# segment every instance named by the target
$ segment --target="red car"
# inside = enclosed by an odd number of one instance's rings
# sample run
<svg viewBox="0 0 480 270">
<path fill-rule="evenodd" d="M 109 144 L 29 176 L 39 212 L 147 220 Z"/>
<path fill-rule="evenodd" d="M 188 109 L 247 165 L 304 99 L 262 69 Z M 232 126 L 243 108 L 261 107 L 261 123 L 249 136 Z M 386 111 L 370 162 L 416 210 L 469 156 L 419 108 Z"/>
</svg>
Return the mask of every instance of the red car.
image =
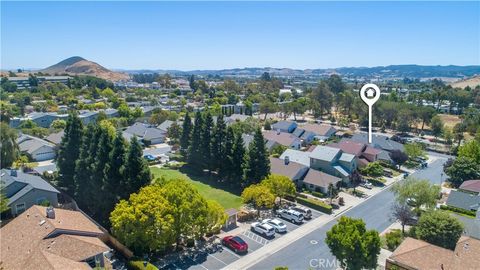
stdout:
<svg viewBox="0 0 480 270">
<path fill-rule="evenodd" d="M 227 236 L 222 239 L 222 244 L 227 247 L 231 249 L 236 253 L 246 253 L 248 250 L 248 245 L 244 240 L 237 236 Z"/>
</svg>

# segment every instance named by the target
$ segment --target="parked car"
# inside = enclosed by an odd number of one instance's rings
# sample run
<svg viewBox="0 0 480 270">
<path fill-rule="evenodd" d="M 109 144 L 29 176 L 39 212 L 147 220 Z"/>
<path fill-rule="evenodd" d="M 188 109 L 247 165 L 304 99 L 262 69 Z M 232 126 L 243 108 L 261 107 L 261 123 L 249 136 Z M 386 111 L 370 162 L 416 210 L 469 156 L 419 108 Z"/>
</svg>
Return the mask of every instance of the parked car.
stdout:
<svg viewBox="0 0 480 270">
<path fill-rule="evenodd" d="M 281 209 L 277 211 L 277 215 L 282 218 L 286 220 L 290 221 L 293 223 L 302 223 L 304 219 L 304 215 L 294 210 L 288 209 Z"/>
<path fill-rule="evenodd" d="M 251 224 L 251 229 L 252 231 L 260 234 L 266 237 L 272 237 L 275 233 L 275 229 L 271 225 L 264 223 L 259 222 L 255 222 Z"/>
<path fill-rule="evenodd" d="M 307 219 L 311 219 L 312 217 L 312 211 L 310 209 L 300 206 L 295 206 L 290 208 L 291 209 L 300 213 L 303 214 L 304 218 Z"/>
<path fill-rule="evenodd" d="M 404 175 L 404 179 L 405 178 L 409 176 L 409 173 L 408 172 L 404 172 L 403 177 Z"/>
<path fill-rule="evenodd" d="M 360 186 L 368 189 L 372 189 L 373 187 L 373 185 L 369 182 L 368 181 L 360 183 Z"/>
<path fill-rule="evenodd" d="M 222 239 L 222 245 L 223 245 L 229 248 L 235 252 L 236 253 L 246 253 L 248 250 L 248 244 L 242 239 L 238 236 L 227 236 Z"/>
<path fill-rule="evenodd" d="M 274 218 L 275 219 L 264 219 L 262 222 L 262 223 L 267 224 L 273 227 L 277 233 L 283 233 L 287 232 L 287 227 L 283 222 L 278 219 Z"/>
<path fill-rule="evenodd" d="M 150 162 L 151 161 L 155 161 L 156 159 L 153 155 L 147 154 L 148 155 L 144 155 L 144 159 Z"/>
</svg>

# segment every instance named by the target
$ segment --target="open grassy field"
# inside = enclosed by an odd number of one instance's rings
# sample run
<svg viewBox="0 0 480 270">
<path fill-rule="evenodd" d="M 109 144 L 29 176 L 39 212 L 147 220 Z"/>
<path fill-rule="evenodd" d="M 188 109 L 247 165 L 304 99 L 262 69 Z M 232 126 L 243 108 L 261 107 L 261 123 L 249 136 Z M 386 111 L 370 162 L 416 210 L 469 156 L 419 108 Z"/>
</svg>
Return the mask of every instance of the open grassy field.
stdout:
<svg viewBox="0 0 480 270">
<path fill-rule="evenodd" d="M 461 122 L 462 120 L 456 115 L 440 114 L 438 115 L 445 125 L 445 127 L 450 128 L 448 129 L 453 129 L 453 128 L 456 124 Z"/>
<path fill-rule="evenodd" d="M 199 179 L 196 179 L 195 176 L 185 174 L 178 170 L 154 167 L 150 168 L 155 178 L 159 178 L 163 177 L 168 180 L 171 179 L 179 179 L 177 178 L 185 179 L 191 183 L 198 191 L 199 193 L 207 199 L 211 199 L 216 201 L 220 204 L 226 209 L 233 208 L 239 209 L 242 204 L 242 199 L 236 195 L 221 189 L 217 188 L 205 183 Z"/>
</svg>

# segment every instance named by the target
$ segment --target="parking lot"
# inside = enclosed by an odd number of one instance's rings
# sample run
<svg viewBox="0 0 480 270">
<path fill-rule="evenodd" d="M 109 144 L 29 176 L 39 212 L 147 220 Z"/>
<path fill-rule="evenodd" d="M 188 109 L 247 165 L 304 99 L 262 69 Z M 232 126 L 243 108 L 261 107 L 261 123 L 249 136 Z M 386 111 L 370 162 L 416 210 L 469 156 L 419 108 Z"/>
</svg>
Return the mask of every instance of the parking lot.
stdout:
<svg viewBox="0 0 480 270">
<path fill-rule="evenodd" d="M 171 270 L 183 269 L 202 270 L 212 270 L 221 269 L 239 259 L 242 255 L 237 254 L 225 247 L 224 247 L 214 252 L 202 252 L 181 256 L 176 260 L 163 267 L 159 267 L 160 269 Z M 283 221 L 287 227 L 287 233 L 276 233 L 272 238 L 267 238 L 249 230 L 248 228 L 235 235 L 242 238 L 248 245 L 248 252 L 252 252 L 282 237 L 290 232 L 299 228 L 306 223 L 321 216 L 323 214 L 315 210 L 311 209 L 312 213 L 312 218 L 308 220 L 304 220 L 303 224 L 294 224 L 288 221 L 278 218 Z"/>
</svg>

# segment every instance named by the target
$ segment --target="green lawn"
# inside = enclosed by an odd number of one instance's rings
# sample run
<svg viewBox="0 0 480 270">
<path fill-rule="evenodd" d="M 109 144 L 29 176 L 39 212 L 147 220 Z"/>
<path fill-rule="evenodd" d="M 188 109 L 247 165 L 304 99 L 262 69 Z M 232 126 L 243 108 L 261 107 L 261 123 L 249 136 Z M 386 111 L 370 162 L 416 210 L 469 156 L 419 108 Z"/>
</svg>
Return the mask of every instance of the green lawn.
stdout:
<svg viewBox="0 0 480 270">
<path fill-rule="evenodd" d="M 167 180 L 172 179 L 176 179 L 180 178 L 185 179 L 191 183 L 198 191 L 199 193 L 207 199 L 211 199 L 216 201 L 220 204 L 226 209 L 233 208 L 239 209 L 242 204 L 242 199 L 236 195 L 221 189 L 216 188 L 197 180 L 195 180 L 183 173 L 178 170 L 169 169 L 154 167 L 150 168 L 155 178 L 153 179 L 163 177 Z"/>
</svg>

